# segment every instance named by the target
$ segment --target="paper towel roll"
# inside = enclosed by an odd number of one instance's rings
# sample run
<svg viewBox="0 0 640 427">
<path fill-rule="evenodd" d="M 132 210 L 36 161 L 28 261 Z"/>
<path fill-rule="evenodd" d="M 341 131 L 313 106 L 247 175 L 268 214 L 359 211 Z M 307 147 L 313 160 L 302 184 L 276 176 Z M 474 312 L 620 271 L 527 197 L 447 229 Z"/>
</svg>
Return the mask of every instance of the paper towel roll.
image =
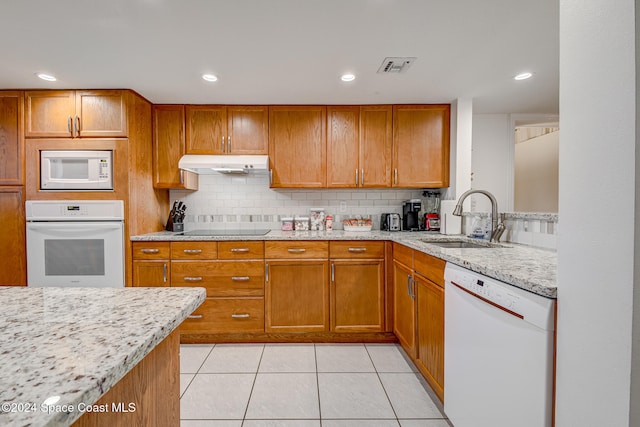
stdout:
<svg viewBox="0 0 640 427">
<path fill-rule="evenodd" d="M 452 234 L 461 234 L 461 221 L 462 217 L 454 216 L 452 213 L 458 201 L 452 200 L 442 200 L 440 207 L 441 208 L 440 213 L 441 224 L 440 233 L 449 235 Z"/>
</svg>

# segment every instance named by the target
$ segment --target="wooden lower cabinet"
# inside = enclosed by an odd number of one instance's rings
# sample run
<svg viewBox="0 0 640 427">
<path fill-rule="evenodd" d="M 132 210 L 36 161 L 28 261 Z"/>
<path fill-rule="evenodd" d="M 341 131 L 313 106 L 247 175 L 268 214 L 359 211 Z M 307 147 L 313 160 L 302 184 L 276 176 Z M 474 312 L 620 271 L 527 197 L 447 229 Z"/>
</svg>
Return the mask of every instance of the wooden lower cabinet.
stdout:
<svg viewBox="0 0 640 427">
<path fill-rule="evenodd" d="M 415 279 L 417 318 L 417 345 L 416 364 L 420 371 L 441 401 L 444 401 L 444 289 L 435 283 L 416 274 Z"/>
<path fill-rule="evenodd" d="M 267 260 L 266 288 L 265 327 L 266 332 L 324 332 L 329 330 L 329 300 L 328 277 L 329 264 L 328 260 L 294 260 L 275 261 Z"/>
<path fill-rule="evenodd" d="M 170 286 L 170 264 L 169 260 L 159 260 L 155 261 L 139 260 L 133 260 L 133 287 L 165 287 Z"/>
<path fill-rule="evenodd" d="M 415 301 L 413 297 L 413 271 L 409 267 L 402 264 L 394 259 L 393 267 L 394 271 L 393 275 L 394 299 L 394 332 L 400 343 L 411 358 L 415 358 L 415 328 L 416 324 L 415 305 Z"/>
<path fill-rule="evenodd" d="M 245 333 L 264 332 L 265 328 L 264 321 L 264 297 L 244 297 L 242 298 L 209 298 L 184 321 L 180 327 L 180 334 L 231 333 Z"/>
<path fill-rule="evenodd" d="M 2 223 L 2 244 L 0 244 L 0 286 L 13 285 L 26 285 L 26 244 L 25 229 L 24 194 L 24 187 L 20 186 L 14 187 L 0 187 L 0 220 Z"/>
</svg>

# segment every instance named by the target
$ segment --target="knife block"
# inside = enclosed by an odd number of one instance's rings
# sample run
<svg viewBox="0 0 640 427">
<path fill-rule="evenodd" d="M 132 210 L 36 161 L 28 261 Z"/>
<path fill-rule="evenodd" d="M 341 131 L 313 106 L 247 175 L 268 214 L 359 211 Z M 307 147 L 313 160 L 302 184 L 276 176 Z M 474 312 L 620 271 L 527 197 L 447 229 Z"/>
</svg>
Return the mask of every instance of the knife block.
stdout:
<svg viewBox="0 0 640 427">
<path fill-rule="evenodd" d="M 165 228 L 166 231 L 177 232 L 183 232 L 184 230 L 184 223 L 180 222 L 173 222 L 172 216 L 170 214 Z"/>
</svg>

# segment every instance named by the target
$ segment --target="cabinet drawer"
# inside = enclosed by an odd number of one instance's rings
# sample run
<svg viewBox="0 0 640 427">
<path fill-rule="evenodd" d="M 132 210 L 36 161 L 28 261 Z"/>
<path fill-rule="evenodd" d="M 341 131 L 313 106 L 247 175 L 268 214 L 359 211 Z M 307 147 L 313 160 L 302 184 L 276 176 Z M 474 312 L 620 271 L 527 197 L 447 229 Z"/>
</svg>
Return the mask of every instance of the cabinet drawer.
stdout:
<svg viewBox="0 0 640 427">
<path fill-rule="evenodd" d="M 217 258 L 217 242 L 188 241 L 190 242 L 171 242 L 171 259 L 206 259 L 211 260 Z"/>
<path fill-rule="evenodd" d="M 330 244 L 330 258 L 334 259 L 343 258 L 357 259 L 362 258 L 374 258 L 379 259 L 384 258 L 384 241 L 332 241 Z"/>
<path fill-rule="evenodd" d="M 328 241 L 265 241 L 265 257 L 269 259 L 307 259 L 312 258 L 316 259 L 321 258 L 328 258 L 329 249 Z"/>
<path fill-rule="evenodd" d="M 141 259 L 145 260 L 154 259 L 170 259 L 170 242 L 133 242 L 132 246 L 133 250 L 133 259 Z"/>
<path fill-rule="evenodd" d="M 445 261 L 427 254 L 415 250 L 414 255 L 414 272 L 430 280 L 441 287 L 444 287 L 444 275 Z"/>
<path fill-rule="evenodd" d="M 218 259 L 224 260 L 243 259 L 264 259 L 264 241 L 226 241 L 224 242 L 218 242 Z"/>
<path fill-rule="evenodd" d="M 261 296 L 257 298 L 207 298 L 203 304 L 197 309 L 181 324 L 180 331 L 182 334 L 189 333 L 224 333 L 247 332 L 264 332 L 264 300 Z"/>
<path fill-rule="evenodd" d="M 403 264 L 411 269 L 413 268 L 413 249 L 398 243 L 393 242 L 393 259 Z"/>
<path fill-rule="evenodd" d="M 172 286 L 185 287 L 206 287 L 208 297 L 235 296 L 264 296 L 264 280 L 265 272 L 264 261 L 247 261 L 243 262 L 223 261 L 171 261 L 171 272 Z"/>
</svg>

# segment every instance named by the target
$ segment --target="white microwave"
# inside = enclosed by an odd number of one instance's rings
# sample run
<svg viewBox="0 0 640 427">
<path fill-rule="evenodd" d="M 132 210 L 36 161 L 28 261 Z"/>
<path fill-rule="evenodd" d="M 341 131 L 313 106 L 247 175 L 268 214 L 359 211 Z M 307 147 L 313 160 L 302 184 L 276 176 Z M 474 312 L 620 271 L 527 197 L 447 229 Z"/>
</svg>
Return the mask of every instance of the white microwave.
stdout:
<svg viewBox="0 0 640 427">
<path fill-rule="evenodd" d="M 108 151 L 86 150 L 88 151 L 66 150 L 52 151 L 42 150 L 40 154 L 40 190 L 113 190 L 113 151 Z"/>
</svg>

